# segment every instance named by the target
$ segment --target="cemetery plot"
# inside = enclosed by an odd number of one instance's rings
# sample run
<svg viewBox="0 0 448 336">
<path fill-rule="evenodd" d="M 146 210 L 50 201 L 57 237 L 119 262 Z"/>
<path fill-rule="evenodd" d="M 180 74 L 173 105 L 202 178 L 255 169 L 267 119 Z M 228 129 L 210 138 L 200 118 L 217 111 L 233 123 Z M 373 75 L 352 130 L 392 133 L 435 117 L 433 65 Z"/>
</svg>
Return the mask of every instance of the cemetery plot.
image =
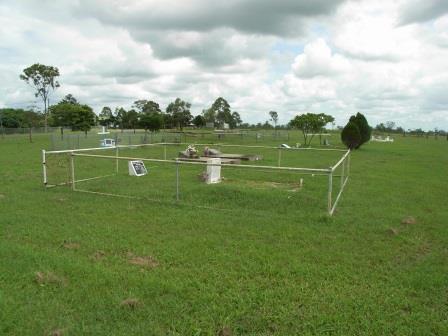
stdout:
<svg viewBox="0 0 448 336">
<path fill-rule="evenodd" d="M 334 150 L 302 150 L 261 146 L 250 146 L 215 144 L 212 149 L 210 144 L 198 144 L 187 146 L 183 144 L 160 143 L 155 144 L 128 146 L 119 146 L 114 148 L 73 151 L 66 153 L 53 153 L 57 155 L 65 155 L 64 168 L 70 172 L 69 184 L 77 191 L 147 200 L 180 204 L 223 210 L 245 209 L 250 210 L 267 210 L 264 204 L 271 204 L 272 208 L 289 213 L 303 211 L 304 207 L 328 212 L 331 216 L 347 180 L 349 152 Z M 239 156 L 238 162 L 230 162 L 225 158 L 218 157 L 228 153 L 234 157 Z M 330 167 L 339 158 L 337 166 Z M 51 151 L 47 156 L 54 156 Z"/>
</svg>

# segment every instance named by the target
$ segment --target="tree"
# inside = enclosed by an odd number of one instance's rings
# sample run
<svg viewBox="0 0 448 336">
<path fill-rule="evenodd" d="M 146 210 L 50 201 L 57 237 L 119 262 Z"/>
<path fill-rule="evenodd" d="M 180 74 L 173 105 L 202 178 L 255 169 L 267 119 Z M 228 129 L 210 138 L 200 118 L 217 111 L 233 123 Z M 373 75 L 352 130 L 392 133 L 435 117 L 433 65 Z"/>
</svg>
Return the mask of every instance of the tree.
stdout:
<svg viewBox="0 0 448 336">
<path fill-rule="evenodd" d="M 187 126 L 192 119 L 193 118 L 190 112 L 191 104 L 180 99 L 181 98 L 176 98 L 176 100 L 170 103 L 166 109 L 167 114 L 171 116 L 175 125 L 181 130 L 183 130 L 183 127 Z"/>
<path fill-rule="evenodd" d="M 326 124 L 328 119 L 327 117 L 331 117 L 321 113 L 322 114 L 305 113 L 307 114 L 298 115 L 288 123 L 291 127 L 296 128 L 302 131 L 305 146 L 309 146 L 315 134 L 320 132 Z"/>
<path fill-rule="evenodd" d="M 341 139 L 344 144 L 351 150 L 358 148 L 361 142 L 361 135 L 358 127 L 355 122 L 351 121 L 349 121 L 342 131 L 341 134 Z"/>
<path fill-rule="evenodd" d="M 158 130 L 162 127 L 163 123 L 163 116 L 159 104 L 154 101 L 148 100 L 138 100 L 134 102 L 133 107 L 137 110 L 138 120 L 139 124 L 147 131 L 149 130 L 153 132 Z"/>
<path fill-rule="evenodd" d="M 230 106 L 228 102 L 224 99 L 224 98 L 220 97 L 215 100 L 215 101 L 210 108 L 209 111 L 210 114 L 215 116 L 215 121 L 217 124 L 217 126 L 223 128 L 225 123 L 229 125 L 230 126 L 234 126 L 232 120 L 233 122 Z"/>
<path fill-rule="evenodd" d="M 50 107 L 52 118 L 53 126 L 66 126 L 70 127 L 74 131 L 78 130 L 83 131 L 87 136 L 87 133 L 95 123 L 95 115 L 91 107 L 87 105 L 83 105 L 77 102 L 73 104 L 73 100 L 69 103 L 65 98 L 57 104 Z"/>
<path fill-rule="evenodd" d="M 106 106 L 104 107 L 103 107 L 100 113 L 98 118 L 99 122 L 100 125 L 108 127 L 114 122 L 114 118 L 111 107 Z"/>
<path fill-rule="evenodd" d="M 133 109 L 131 109 L 124 114 L 123 119 L 122 121 L 125 128 L 133 129 L 134 130 L 134 134 L 139 121 L 139 116 L 138 112 Z"/>
<path fill-rule="evenodd" d="M 201 128 L 205 126 L 206 124 L 205 118 L 201 115 L 197 115 L 192 121 L 194 125 L 198 128 Z"/>
<path fill-rule="evenodd" d="M 78 104 L 78 102 L 76 98 L 71 94 L 67 94 L 62 100 L 61 102 L 71 104 L 76 104 L 74 105 Z"/>
<path fill-rule="evenodd" d="M 274 124 L 274 128 L 276 128 L 278 120 L 278 113 L 275 111 L 270 111 L 269 113 L 270 119 Z"/>
<path fill-rule="evenodd" d="M 119 126 L 121 130 L 122 133 L 123 131 L 126 126 L 127 118 L 127 111 L 122 107 L 117 107 L 115 110 L 115 120 L 116 122 Z"/>
<path fill-rule="evenodd" d="M 47 132 L 48 122 L 48 116 L 49 96 L 51 91 L 59 87 L 60 85 L 56 78 L 60 75 L 57 67 L 49 66 L 37 63 L 27 68 L 24 69 L 22 74 L 20 75 L 20 79 L 24 80 L 28 84 L 34 87 L 36 91 L 35 93 L 35 97 L 39 97 L 43 100 L 44 106 L 44 115 L 45 129 Z"/>
<path fill-rule="evenodd" d="M 242 123 L 242 120 L 240 114 L 237 112 L 235 111 L 231 113 L 232 118 L 231 122 L 230 127 L 233 128 L 239 127 Z"/>
<path fill-rule="evenodd" d="M 355 116 L 351 116 L 350 121 L 355 123 L 357 126 L 359 130 L 361 136 L 361 140 L 358 146 L 358 148 L 363 144 L 369 141 L 371 137 L 371 128 L 368 123 L 365 117 L 365 116 L 358 112 Z"/>
<path fill-rule="evenodd" d="M 211 123 L 215 124 L 216 120 L 216 111 L 210 108 L 208 109 L 204 109 L 202 112 L 202 114 L 204 118 L 206 123 Z"/>
<path fill-rule="evenodd" d="M 333 123 L 335 119 L 334 118 L 333 116 L 322 113 L 321 114 L 320 112 L 319 117 L 321 120 L 321 127 L 319 131 L 319 137 L 320 145 L 322 145 L 322 134 L 324 131 L 325 126 L 329 123 Z"/>
<path fill-rule="evenodd" d="M 152 132 L 157 131 L 161 128 L 163 121 L 162 114 L 158 112 L 147 112 L 140 114 L 140 123 L 145 130 L 145 131 L 149 130 Z"/>
</svg>

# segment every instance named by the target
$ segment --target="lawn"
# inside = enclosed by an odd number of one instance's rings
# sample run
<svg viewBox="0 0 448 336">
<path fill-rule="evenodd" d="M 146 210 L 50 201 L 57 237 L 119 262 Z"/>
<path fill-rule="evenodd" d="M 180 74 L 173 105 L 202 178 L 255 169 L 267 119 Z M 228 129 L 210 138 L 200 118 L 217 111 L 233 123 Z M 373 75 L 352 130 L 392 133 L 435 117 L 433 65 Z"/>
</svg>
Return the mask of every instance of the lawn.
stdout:
<svg viewBox="0 0 448 336">
<path fill-rule="evenodd" d="M 448 335 L 448 223 L 447 191 L 448 141 L 422 138 L 398 137 L 394 143 L 370 143 L 352 154 L 350 178 L 334 217 L 325 215 L 325 199 L 320 199 L 319 177 L 305 176 L 304 190 L 294 193 L 263 183 L 263 179 L 288 186 L 290 178 L 279 175 L 236 174 L 204 195 L 201 190 L 189 195 L 193 205 L 103 196 L 71 191 L 67 186 L 44 190 L 41 180 L 41 149 L 53 146 L 48 136 L 36 135 L 31 145 L 26 136 L 7 136 L 0 140 L 0 334 L 9 335 L 236 335 Z M 142 194 L 149 190 L 142 184 L 122 174 L 121 178 L 102 183 L 95 181 L 85 187 Z M 335 162 L 334 158 L 321 155 L 284 158 L 289 165 L 315 164 L 321 167 Z M 199 184 L 196 171 L 182 175 L 183 196 Z M 168 176 L 159 168 L 149 166 L 150 174 L 160 174 L 160 180 L 151 182 L 154 197 L 168 183 L 159 183 Z M 267 137 L 259 138 L 242 139 L 252 144 L 278 145 L 279 141 Z M 194 206 L 208 201 L 226 209 L 219 210 Z M 237 143 L 241 139 L 228 137 L 220 142 Z M 292 134 L 290 143 L 300 142 L 299 134 Z"/>
</svg>

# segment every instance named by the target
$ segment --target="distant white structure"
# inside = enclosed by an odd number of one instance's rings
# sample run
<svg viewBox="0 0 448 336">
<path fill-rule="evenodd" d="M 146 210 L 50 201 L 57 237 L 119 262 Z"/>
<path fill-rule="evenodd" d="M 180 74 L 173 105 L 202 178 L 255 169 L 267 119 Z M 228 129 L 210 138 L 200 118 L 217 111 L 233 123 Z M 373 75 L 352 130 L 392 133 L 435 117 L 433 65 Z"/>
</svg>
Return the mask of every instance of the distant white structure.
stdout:
<svg viewBox="0 0 448 336">
<path fill-rule="evenodd" d="M 105 138 L 105 139 L 100 140 L 100 146 L 103 147 L 115 147 L 116 144 L 114 139 L 109 138 Z"/>
<path fill-rule="evenodd" d="M 284 148 L 291 148 L 289 145 L 285 144 L 281 144 L 281 146 L 279 147 Z"/>
<path fill-rule="evenodd" d="M 102 131 L 97 133 L 98 134 L 102 135 L 111 133 L 107 131 L 106 132 L 106 127 L 104 126 L 102 126 Z"/>
<path fill-rule="evenodd" d="M 387 136 L 384 138 L 381 136 L 376 136 L 372 135 L 370 141 L 377 142 L 394 142 L 394 139 L 389 136 Z"/>
<path fill-rule="evenodd" d="M 221 181 L 221 166 L 215 166 L 221 164 L 221 159 L 219 158 L 212 158 L 207 160 L 207 169 L 206 182 L 207 184 L 211 184 L 220 183 Z"/>
</svg>

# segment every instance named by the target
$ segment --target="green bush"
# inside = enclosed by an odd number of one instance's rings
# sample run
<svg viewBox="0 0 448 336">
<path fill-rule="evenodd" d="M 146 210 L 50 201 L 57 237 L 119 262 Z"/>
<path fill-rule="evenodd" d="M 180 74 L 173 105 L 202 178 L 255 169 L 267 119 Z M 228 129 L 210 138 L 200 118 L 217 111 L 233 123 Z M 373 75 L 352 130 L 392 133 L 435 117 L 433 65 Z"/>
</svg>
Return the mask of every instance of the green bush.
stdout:
<svg viewBox="0 0 448 336">
<path fill-rule="evenodd" d="M 361 135 L 358 127 L 356 123 L 352 121 L 349 121 L 342 131 L 341 134 L 341 139 L 344 144 L 350 149 L 354 149 L 359 148 L 359 147 L 361 143 Z"/>
<path fill-rule="evenodd" d="M 361 137 L 361 141 L 357 147 L 355 148 L 358 148 L 363 144 L 369 141 L 371 136 L 371 128 L 368 123 L 364 115 L 358 112 L 355 117 L 354 115 L 350 118 L 350 122 L 354 122 L 357 126 L 359 130 Z"/>
</svg>

